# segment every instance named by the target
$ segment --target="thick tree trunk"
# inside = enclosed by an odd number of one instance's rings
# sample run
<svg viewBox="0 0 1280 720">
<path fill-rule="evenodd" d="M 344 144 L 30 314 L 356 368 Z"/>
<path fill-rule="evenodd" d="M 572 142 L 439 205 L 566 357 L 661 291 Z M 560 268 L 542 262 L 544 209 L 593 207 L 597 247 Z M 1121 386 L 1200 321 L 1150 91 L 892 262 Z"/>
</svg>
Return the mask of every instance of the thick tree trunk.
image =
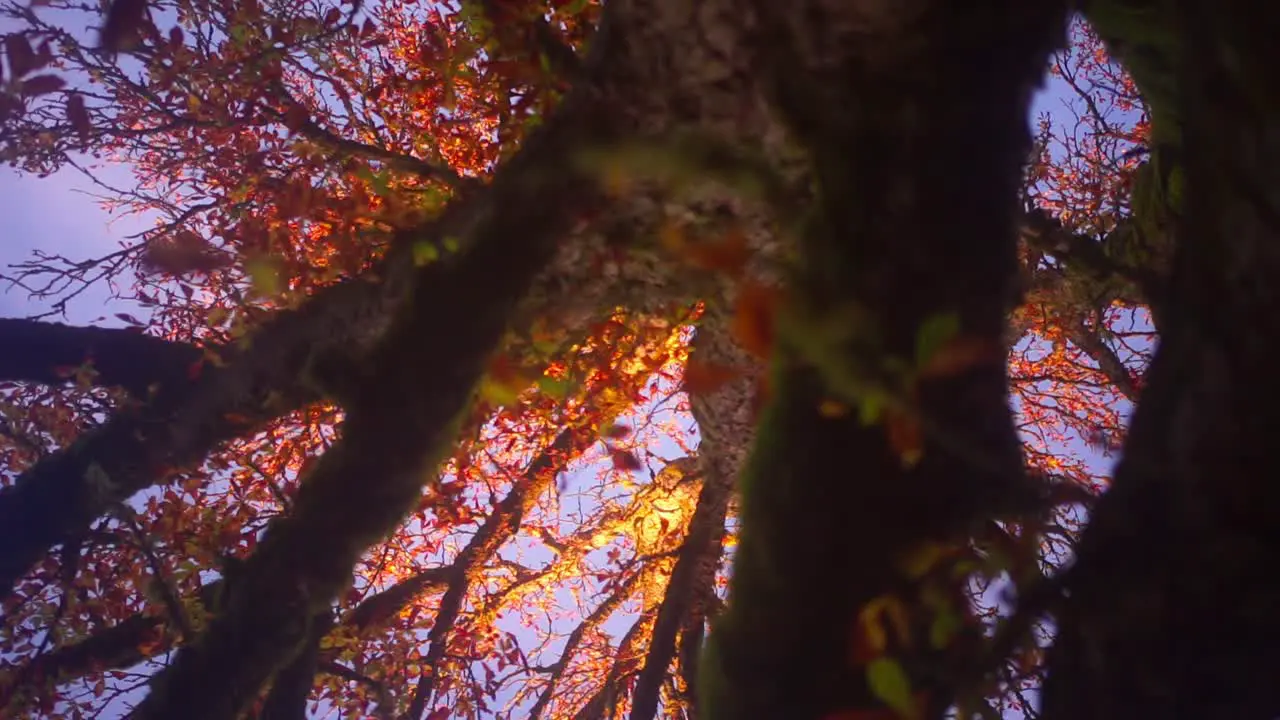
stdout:
<svg viewBox="0 0 1280 720">
<path fill-rule="evenodd" d="M 929 607 L 897 563 L 901 555 L 933 540 L 962 544 L 982 520 L 1029 508 L 1019 449 L 1006 401 L 1003 356 L 1006 313 L 1014 297 L 1016 198 L 1021 166 L 1029 145 L 1025 112 L 1049 51 L 1062 37 L 1066 7 L 1056 3 L 814 2 L 797 4 L 755 3 L 761 63 L 777 104 L 815 159 L 820 201 L 802 241 L 794 304 L 780 326 L 769 405 L 742 486 L 742 524 L 727 610 L 714 627 L 700 673 L 704 720 L 771 717 L 817 718 L 883 706 L 868 682 L 868 660 L 858 651 L 859 612 L 876 598 L 896 596 L 916 621 L 927 623 Z M 930 422 L 918 462 L 909 462 L 883 421 L 871 427 L 859 419 L 857 405 L 867 398 L 843 387 L 881 383 L 884 357 L 912 364 L 922 328 L 943 315 L 955 315 L 965 342 L 991 351 L 954 373 L 920 381 L 909 411 Z M 936 649 L 919 635 L 880 649 L 880 658 L 909 673 L 910 693 L 937 718 L 952 700 L 963 642 Z M 828 409 L 833 399 L 855 406 L 843 414 Z"/>
<path fill-rule="evenodd" d="M 1059 637 L 1048 658 L 1042 717 L 1052 720 L 1083 718 L 1273 718 L 1280 714 L 1280 587 L 1275 580 L 1276 557 L 1280 556 L 1280 485 L 1276 481 L 1274 446 L 1280 419 L 1280 377 L 1275 370 L 1275 350 L 1280 341 L 1280 139 L 1280 90 L 1274 70 L 1280 60 L 1273 38 L 1280 32 L 1280 19 L 1270 7 L 1241 2 L 1217 3 L 1187 0 L 1159 16 L 1159 21 L 1181 32 L 1179 110 L 1185 122 L 1187 192 L 1171 292 L 1160 345 L 1111 490 L 1101 499 L 1081 540 L 1057 623 Z"/>
</svg>

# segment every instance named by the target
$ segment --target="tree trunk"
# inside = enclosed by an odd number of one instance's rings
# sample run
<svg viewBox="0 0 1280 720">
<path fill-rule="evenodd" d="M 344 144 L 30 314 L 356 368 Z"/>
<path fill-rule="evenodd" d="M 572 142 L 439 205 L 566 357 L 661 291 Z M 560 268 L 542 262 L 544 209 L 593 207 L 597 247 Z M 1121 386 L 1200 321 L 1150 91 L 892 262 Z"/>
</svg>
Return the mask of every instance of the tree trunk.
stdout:
<svg viewBox="0 0 1280 720">
<path fill-rule="evenodd" d="M 1101 499 L 1082 538 L 1057 623 L 1058 639 L 1049 655 L 1042 716 L 1049 720 L 1073 718 L 1273 718 L 1280 713 L 1280 617 L 1280 586 L 1275 583 L 1275 560 L 1280 554 L 1280 493 L 1272 448 L 1280 417 L 1280 381 L 1274 355 L 1280 336 L 1280 127 L 1275 114 L 1280 98 L 1274 70 L 1280 60 L 1273 39 L 1280 30 L 1280 18 L 1270 6 L 1185 0 L 1158 17 L 1180 35 L 1178 104 L 1185 123 L 1186 196 L 1170 296 L 1160 344 L 1111 490 Z"/>
</svg>

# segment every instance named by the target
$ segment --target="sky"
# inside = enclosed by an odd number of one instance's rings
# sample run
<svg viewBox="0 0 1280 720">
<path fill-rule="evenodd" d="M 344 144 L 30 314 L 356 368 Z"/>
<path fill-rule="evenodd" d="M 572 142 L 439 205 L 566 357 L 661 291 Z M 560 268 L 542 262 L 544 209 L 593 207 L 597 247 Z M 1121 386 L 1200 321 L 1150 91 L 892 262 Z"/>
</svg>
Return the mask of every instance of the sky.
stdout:
<svg viewBox="0 0 1280 720">
<path fill-rule="evenodd" d="M 0 230 L 0 267 L 28 260 L 35 249 L 76 259 L 98 256 L 116 250 L 127 236 L 147 228 L 148 220 L 138 217 L 111 217 L 94 198 L 92 182 L 73 169 L 65 169 L 45 178 L 20 174 L 7 167 L 0 167 L 0 217 L 5 218 Z M 94 287 L 68 304 L 66 318 L 49 318 L 74 324 L 121 325 L 111 315 L 116 312 L 141 314 L 139 306 L 128 302 L 111 300 L 108 287 Z M 0 317 L 25 317 L 44 311 L 48 305 L 28 299 L 24 290 L 0 282 Z M 1051 83 L 1036 98 L 1029 117 L 1034 118 L 1042 112 L 1058 113 L 1071 92 L 1058 80 Z M 113 185 L 127 188 L 131 183 L 129 168 L 116 165 L 96 169 Z M 1101 470 L 1108 463 L 1082 445 L 1066 449 L 1093 456 Z M 617 618 L 608 624 L 616 636 L 625 631 L 630 622 Z M 659 450 L 659 455 L 678 457 L 678 450 L 667 452 Z M 0 34 L 13 29 L 0 20 Z M 592 470 L 584 469 L 580 478 L 585 482 Z M 566 479 L 571 487 L 575 478 Z"/>
</svg>

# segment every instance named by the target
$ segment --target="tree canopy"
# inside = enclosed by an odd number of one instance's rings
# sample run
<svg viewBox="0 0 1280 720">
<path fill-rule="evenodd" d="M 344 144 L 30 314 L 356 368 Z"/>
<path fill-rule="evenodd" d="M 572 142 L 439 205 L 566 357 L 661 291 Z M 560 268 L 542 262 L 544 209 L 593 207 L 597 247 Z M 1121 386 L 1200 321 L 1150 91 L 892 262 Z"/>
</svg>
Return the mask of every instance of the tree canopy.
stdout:
<svg viewBox="0 0 1280 720">
<path fill-rule="evenodd" d="M 21 174 L 81 173 L 113 212 L 144 218 L 150 226 L 98 258 L 40 252 L 0 273 L 36 310 L 0 324 L 0 715 L 17 717 L 260 718 L 814 718 L 1272 718 L 1280 713 L 1280 595 L 1268 564 L 1280 549 L 1280 498 L 1267 452 L 1280 401 L 1272 344 L 1280 341 L 1280 176 L 1279 12 L 1237 0 L 1026 2 L 667 0 L 304 0 L 4 0 L 0 153 Z M 107 316 L 91 327 L 58 322 L 89 288 L 113 292 Z M 1046 73 L 1071 99 L 1068 111 L 1026 122 Z M 132 172 L 128 188 L 104 179 L 113 164 Z"/>
</svg>

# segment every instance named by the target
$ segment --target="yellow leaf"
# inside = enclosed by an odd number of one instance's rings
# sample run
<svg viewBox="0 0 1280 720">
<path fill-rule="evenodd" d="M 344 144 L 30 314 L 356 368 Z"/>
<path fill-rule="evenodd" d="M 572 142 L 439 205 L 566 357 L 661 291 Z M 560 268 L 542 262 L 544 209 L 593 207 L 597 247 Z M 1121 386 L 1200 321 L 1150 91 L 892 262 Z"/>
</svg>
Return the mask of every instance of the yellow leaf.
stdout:
<svg viewBox="0 0 1280 720">
<path fill-rule="evenodd" d="M 892 627 L 898 639 L 905 645 L 910 645 L 911 635 L 906 609 L 902 601 L 896 595 L 886 594 L 869 601 L 859 612 L 858 623 L 862 628 L 870 647 L 878 652 L 883 652 L 888 646 L 887 625 Z"/>
<path fill-rule="evenodd" d="M 245 268 L 250 280 L 254 292 L 263 297 L 272 297 L 280 292 L 282 285 L 280 277 L 278 263 L 268 256 L 257 256 L 246 261 Z"/>
<path fill-rule="evenodd" d="M 229 311 L 223 307 L 215 306 L 209 310 L 207 318 L 209 325 L 214 326 L 220 326 L 229 316 Z"/>
<path fill-rule="evenodd" d="M 879 658 L 868 664 L 866 674 L 868 685 L 873 694 L 880 700 L 903 716 L 910 718 L 918 717 L 919 711 L 916 699 L 912 697 L 910 681 L 900 664 L 890 658 Z"/>
<path fill-rule="evenodd" d="M 899 560 L 899 567 L 909 579 L 917 579 L 924 576 L 936 567 L 938 563 L 953 553 L 955 548 L 948 544 L 933 542 L 922 542 L 905 552 Z"/>
<path fill-rule="evenodd" d="M 414 265 L 420 267 L 438 259 L 440 255 L 439 249 L 435 245 L 428 241 L 419 241 L 414 244 L 412 248 Z"/>
</svg>

